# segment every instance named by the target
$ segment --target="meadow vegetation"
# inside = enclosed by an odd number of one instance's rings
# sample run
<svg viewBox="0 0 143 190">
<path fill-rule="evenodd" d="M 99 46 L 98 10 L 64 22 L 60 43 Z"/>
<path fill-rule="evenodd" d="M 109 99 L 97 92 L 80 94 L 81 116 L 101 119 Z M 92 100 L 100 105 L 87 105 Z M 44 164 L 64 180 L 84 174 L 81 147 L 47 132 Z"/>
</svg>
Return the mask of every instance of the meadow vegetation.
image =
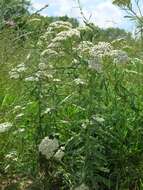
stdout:
<svg viewBox="0 0 143 190">
<path fill-rule="evenodd" d="M 5 190 L 122 190 L 143 190 L 143 184 L 143 74 L 142 30 L 143 22 L 142 16 L 130 15 L 137 24 L 137 36 L 118 28 L 101 29 L 94 24 L 85 22 L 85 26 L 81 26 L 76 19 L 66 17 L 42 17 L 39 12 L 33 13 L 29 12 L 30 3 L 27 1 L 13 0 L 4 0 L 0 2 L 0 58 L 0 189 Z M 134 13 L 132 7 L 132 1 L 114 1 L 114 3 L 130 13 Z"/>
</svg>

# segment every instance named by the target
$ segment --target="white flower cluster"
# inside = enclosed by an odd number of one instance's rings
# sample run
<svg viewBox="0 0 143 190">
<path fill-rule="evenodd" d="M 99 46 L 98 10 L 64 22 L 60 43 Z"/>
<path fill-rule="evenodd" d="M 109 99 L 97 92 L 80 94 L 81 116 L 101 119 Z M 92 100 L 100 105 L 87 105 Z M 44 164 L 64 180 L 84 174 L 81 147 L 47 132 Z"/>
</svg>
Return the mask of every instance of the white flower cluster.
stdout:
<svg viewBox="0 0 143 190">
<path fill-rule="evenodd" d="M 59 148 L 59 143 L 57 139 L 56 138 L 52 139 L 49 139 L 49 137 L 45 137 L 41 142 L 39 146 L 39 152 L 46 157 L 47 161 L 48 160 L 52 158 L 56 159 L 57 160 L 61 160 L 63 158 L 64 154 L 64 152 L 62 148 Z"/>
<path fill-rule="evenodd" d="M 110 52 L 113 48 L 111 44 L 107 42 L 100 42 L 96 45 L 92 47 L 94 48 L 91 48 L 90 55 L 93 57 L 97 57 L 95 56 L 99 55 L 103 56 Z"/>
<path fill-rule="evenodd" d="M 88 26 L 80 26 L 77 28 L 81 33 L 92 32 L 93 32 L 92 28 L 91 28 Z"/>
<path fill-rule="evenodd" d="M 77 29 L 72 28 L 72 24 L 69 22 L 60 21 L 56 21 L 56 22 L 51 23 L 47 29 L 46 33 L 43 35 L 39 41 L 40 45 L 41 46 L 43 50 L 40 56 L 41 62 L 48 63 L 48 68 L 49 66 L 49 61 L 52 65 L 55 64 L 61 60 L 62 61 L 67 58 L 67 54 L 65 50 L 65 48 L 70 48 L 71 51 L 71 45 L 73 46 L 80 38 L 80 31 Z M 70 40 L 70 44 L 69 42 Z"/>
<path fill-rule="evenodd" d="M 62 32 L 60 31 L 69 30 L 71 27 L 72 29 L 72 24 L 68 22 L 64 21 L 54 21 L 56 22 L 52 22 L 49 26 L 48 29 L 51 31 Z"/>
<path fill-rule="evenodd" d="M 103 61 L 103 57 L 107 55 L 108 53 L 109 55 L 109 52 L 113 50 L 113 48 L 110 43 L 104 42 L 99 42 L 98 44 L 93 46 L 90 51 L 89 53 L 91 58 L 90 58 L 88 62 L 89 68 L 96 70 L 97 72 L 101 72 L 103 68 L 103 64 L 102 66 Z"/>
<path fill-rule="evenodd" d="M 68 22 L 62 21 L 57 21 L 53 22 L 50 24 L 49 25 L 47 29 L 47 30 L 43 36 L 41 36 L 39 41 L 38 44 L 39 47 L 42 47 L 44 43 L 44 47 L 46 45 L 48 41 L 51 41 L 54 37 L 55 39 L 55 36 L 59 33 L 63 31 L 70 30 L 72 28 L 72 24 Z"/>
<path fill-rule="evenodd" d="M 91 47 L 90 55 L 91 57 L 88 62 L 89 66 L 89 68 L 94 69 L 99 72 L 101 72 L 103 69 L 103 58 L 107 57 L 111 59 L 113 62 L 114 63 L 119 64 L 123 64 L 128 63 L 130 59 L 129 58 L 126 52 L 121 50 L 113 50 L 113 48 L 110 43 L 104 42 L 99 42 L 97 46 L 96 44 L 92 49 Z"/>
<path fill-rule="evenodd" d="M 12 69 L 9 73 L 11 79 L 17 79 L 21 76 L 19 75 L 26 71 L 26 68 L 24 63 L 17 65 L 16 67 Z"/>
<path fill-rule="evenodd" d="M 40 62 L 38 66 L 40 71 L 43 71 L 47 69 L 47 65 L 45 63 L 41 62 L 41 64 Z"/>
<path fill-rule="evenodd" d="M 103 61 L 101 56 L 99 55 L 95 57 L 94 58 L 89 60 L 88 63 L 89 68 L 95 70 L 99 73 L 102 72 L 103 66 Z"/>
<path fill-rule="evenodd" d="M 113 60 L 114 62 L 115 63 L 120 64 L 124 64 L 129 62 L 129 58 L 126 52 L 121 50 L 112 50 L 109 54 Z"/>
<path fill-rule="evenodd" d="M 74 79 L 74 82 L 78 85 L 85 85 L 86 83 L 83 79 L 79 78 L 75 78 L 77 79 Z"/>
<path fill-rule="evenodd" d="M 83 183 L 82 184 L 74 189 L 75 190 L 89 190 L 89 187 Z"/>
<path fill-rule="evenodd" d="M 25 78 L 25 81 L 28 82 L 35 82 L 39 81 L 39 78 L 37 77 L 32 76 Z"/>
<path fill-rule="evenodd" d="M 8 122 L 4 122 L 6 123 L 1 123 L 0 126 L 0 133 L 2 133 L 6 132 L 12 127 L 12 123 Z"/>
<path fill-rule="evenodd" d="M 76 29 L 70 29 L 66 31 L 63 31 L 57 34 L 56 36 L 52 41 L 52 43 L 62 42 L 67 40 L 72 39 L 76 40 L 80 38 L 80 32 Z"/>
<path fill-rule="evenodd" d="M 85 57 L 85 58 L 89 56 L 89 51 L 90 53 L 92 46 L 93 48 L 93 44 L 91 42 L 87 41 L 82 41 L 78 46 L 76 50 L 79 54 L 80 57 Z"/>
</svg>

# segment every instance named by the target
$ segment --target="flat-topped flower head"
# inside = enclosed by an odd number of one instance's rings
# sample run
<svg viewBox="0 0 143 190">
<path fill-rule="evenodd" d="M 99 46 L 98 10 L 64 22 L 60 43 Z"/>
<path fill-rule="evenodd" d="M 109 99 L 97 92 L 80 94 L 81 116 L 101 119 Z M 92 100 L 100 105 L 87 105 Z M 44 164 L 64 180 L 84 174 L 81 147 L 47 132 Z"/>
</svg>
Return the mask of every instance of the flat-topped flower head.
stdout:
<svg viewBox="0 0 143 190">
<path fill-rule="evenodd" d="M 76 29 L 69 29 L 71 30 L 63 31 L 61 32 L 56 35 L 56 37 L 51 41 L 54 42 L 60 42 L 65 41 L 71 39 L 76 40 L 80 38 L 80 32 Z"/>
<path fill-rule="evenodd" d="M 78 46 L 76 50 L 79 54 L 80 57 L 87 58 L 89 55 L 89 53 L 92 47 L 93 47 L 93 43 L 88 41 L 82 41 Z"/>
<path fill-rule="evenodd" d="M 97 45 L 93 46 L 93 47 L 90 52 L 90 55 L 94 57 L 94 56 L 98 55 L 102 55 L 103 56 L 111 51 L 113 48 L 111 44 L 107 42 L 99 42 Z"/>
<path fill-rule="evenodd" d="M 49 25 L 48 30 L 50 29 L 52 31 L 60 32 L 66 30 L 70 30 L 68 29 L 72 28 L 72 24 L 70 22 L 62 21 L 57 21 L 53 22 Z"/>
<path fill-rule="evenodd" d="M 56 138 L 52 139 L 48 138 L 50 137 L 45 137 L 41 142 L 39 146 L 39 151 L 42 155 L 46 157 L 47 160 L 48 158 L 48 160 L 52 158 L 58 149 L 59 148 L 59 144 L 57 139 Z"/>
<path fill-rule="evenodd" d="M 98 55 L 88 61 L 88 65 L 90 69 L 95 70 L 99 73 L 102 72 L 103 66 L 103 61 L 102 56 Z"/>
<path fill-rule="evenodd" d="M 113 57 L 114 63 L 120 64 L 123 64 L 128 63 L 130 59 L 125 51 L 119 50 L 112 50 L 109 54 L 111 57 L 112 59 Z"/>
</svg>

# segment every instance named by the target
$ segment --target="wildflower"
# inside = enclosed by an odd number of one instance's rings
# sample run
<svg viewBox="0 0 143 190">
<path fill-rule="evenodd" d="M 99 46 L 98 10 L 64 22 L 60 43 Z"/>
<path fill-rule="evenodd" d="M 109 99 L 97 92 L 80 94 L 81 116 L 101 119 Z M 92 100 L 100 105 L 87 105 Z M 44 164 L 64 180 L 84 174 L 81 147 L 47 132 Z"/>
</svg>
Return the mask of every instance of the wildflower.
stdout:
<svg viewBox="0 0 143 190">
<path fill-rule="evenodd" d="M 64 147 L 61 147 L 55 154 L 54 156 L 55 160 L 60 161 L 61 161 L 62 157 L 63 159 L 64 154 L 65 154 L 63 150 L 64 150 Z"/>
<path fill-rule="evenodd" d="M 9 73 L 11 79 L 19 79 L 20 78 L 20 74 L 24 72 L 26 69 L 25 64 L 23 63 L 16 66 L 16 67 L 12 69 Z"/>
<path fill-rule="evenodd" d="M 55 79 L 57 78 L 53 79 L 53 82 L 61 82 L 61 80 L 59 79 Z"/>
<path fill-rule="evenodd" d="M 104 118 L 97 115 L 93 115 L 92 118 L 94 120 L 98 122 L 98 123 L 102 123 L 106 121 L 105 120 Z"/>
<path fill-rule="evenodd" d="M 74 82 L 78 85 L 82 85 L 86 84 L 85 81 L 79 78 L 75 79 Z"/>
<path fill-rule="evenodd" d="M 72 62 L 72 64 L 78 64 L 78 60 L 77 59 L 73 59 Z"/>
<path fill-rule="evenodd" d="M 1 123 L 0 126 L 0 133 L 2 133 L 6 132 L 12 127 L 12 123 L 8 122 L 4 122 L 6 123 Z"/>
<path fill-rule="evenodd" d="M 89 187 L 87 186 L 83 183 L 82 184 L 74 189 L 75 190 L 89 190 Z"/>
<path fill-rule="evenodd" d="M 87 26 L 83 26 L 85 27 L 81 26 L 77 28 L 80 32 L 84 34 L 84 33 L 91 32 L 93 33 L 93 29 L 92 31 L 91 27 Z"/>
<path fill-rule="evenodd" d="M 40 80 L 36 77 L 30 76 L 32 77 L 29 77 L 25 78 L 26 83 L 27 82 L 31 82 L 38 81 Z"/>
<path fill-rule="evenodd" d="M 79 52 L 79 56 L 81 57 L 85 57 L 85 58 L 89 56 L 89 53 L 91 49 L 93 46 L 94 45 L 90 42 L 88 41 L 85 41 L 81 42 L 78 46 L 77 51 Z"/>
<path fill-rule="evenodd" d="M 66 30 L 70 30 L 68 29 L 72 28 L 72 24 L 70 22 L 60 21 L 56 21 L 52 23 L 51 23 L 48 28 L 49 29 L 52 31 L 59 32 Z"/>
<path fill-rule="evenodd" d="M 129 58 L 126 52 L 121 50 L 112 50 L 109 55 L 111 56 L 112 59 L 113 57 L 114 63 L 120 64 L 123 64 L 129 62 Z"/>
<path fill-rule="evenodd" d="M 16 118 L 17 119 L 18 119 L 24 116 L 24 115 L 25 114 L 21 113 L 17 115 Z"/>
<path fill-rule="evenodd" d="M 108 53 L 113 49 L 110 43 L 104 42 L 100 42 L 96 45 L 92 47 L 94 48 L 91 48 L 90 54 L 93 58 L 94 57 L 98 55 L 103 56 Z"/>
<path fill-rule="evenodd" d="M 19 72 L 23 72 L 27 69 L 24 67 L 19 67 L 21 68 L 17 68 L 17 72 L 21 73 Z"/>
<path fill-rule="evenodd" d="M 5 158 L 11 159 L 16 157 L 17 156 L 17 152 L 16 151 L 12 151 L 10 152 L 7 154 L 6 154 Z"/>
<path fill-rule="evenodd" d="M 103 69 L 102 63 L 103 61 L 101 56 L 98 55 L 92 59 L 88 61 L 89 68 L 95 70 L 100 73 L 101 71 L 102 73 L 102 67 Z"/>
<path fill-rule="evenodd" d="M 46 76 L 47 78 L 52 79 L 53 77 L 53 75 L 51 74 L 46 74 Z"/>
<path fill-rule="evenodd" d="M 57 34 L 57 36 L 51 41 L 54 42 L 61 42 L 71 39 L 79 39 L 80 37 L 80 32 L 76 29 L 71 29 L 67 31 L 63 31 Z"/>
<path fill-rule="evenodd" d="M 48 66 L 44 63 L 39 63 L 39 69 L 41 70 L 45 70 L 47 67 Z"/>
<path fill-rule="evenodd" d="M 15 111 L 21 109 L 21 106 L 19 105 L 15 106 L 14 109 Z"/>
<path fill-rule="evenodd" d="M 20 76 L 17 72 L 11 71 L 9 72 L 10 78 L 11 79 L 19 79 L 20 77 Z"/>
<path fill-rule="evenodd" d="M 51 112 L 52 110 L 52 108 L 47 108 L 44 112 L 43 114 L 47 114 Z"/>
<path fill-rule="evenodd" d="M 25 71 L 26 69 L 25 65 L 26 64 L 22 63 L 18 65 L 12 70 L 19 73 L 20 73 Z"/>
<path fill-rule="evenodd" d="M 55 139 L 49 139 L 49 137 L 45 137 L 41 142 L 39 146 L 39 152 L 47 158 L 48 160 L 53 157 L 56 151 L 58 150 L 59 146 L 58 140 L 54 138 Z"/>
</svg>

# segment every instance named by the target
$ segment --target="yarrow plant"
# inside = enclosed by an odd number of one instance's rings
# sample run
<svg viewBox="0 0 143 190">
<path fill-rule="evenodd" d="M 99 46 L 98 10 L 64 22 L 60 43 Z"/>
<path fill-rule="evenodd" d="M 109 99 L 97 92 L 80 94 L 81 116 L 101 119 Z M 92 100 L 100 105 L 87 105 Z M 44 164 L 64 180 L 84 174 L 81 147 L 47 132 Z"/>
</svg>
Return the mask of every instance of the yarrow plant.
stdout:
<svg viewBox="0 0 143 190">
<path fill-rule="evenodd" d="M 8 135 L 12 143 L 9 144 L 9 149 L 12 147 L 17 153 L 15 164 L 19 171 L 29 172 L 33 173 L 42 185 L 42 189 L 56 189 L 89 190 L 114 189 L 118 190 L 127 189 L 137 189 L 137 184 L 143 179 L 142 160 L 142 136 L 141 132 L 142 118 L 142 85 L 137 83 L 142 81 L 142 60 L 136 61 L 130 58 L 132 55 L 125 47 L 119 46 L 119 39 L 116 43 L 103 37 L 96 40 L 97 34 L 93 31 L 94 27 L 75 27 L 69 22 L 59 21 L 44 25 L 48 28 L 39 28 L 34 37 L 33 45 L 30 32 L 30 40 L 26 40 L 26 52 L 22 62 L 18 59 L 16 63 L 10 65 L 9 77 L 15 80 L 10 80 L 10 84 L 6 84 L 1 92 L 0 103 L 3 114 L 6 114 L 6 120 L 10 121 L 14 120 L 14 126 Z M 8 132 L 12 125 L 10 122 L 0 123 L 0 133 Z M 9 167 L 8 163 L 4 170 Z M 6 136 L 2 134 L 2 139 Z M 38 24 L 43 23 L 38 21 Z"/>
<path fill-rule="evenodd" d="M 39 146 L 39 151 L 42 155 L 46 157 L 47 161 L 48 160 L 52 158 L 55 158 L 57 160 L 61 160 L 63 158 L 64 154 L 63 148 L 59 148 L 59 144 L 58 140 L 54 138 L 55 139 L 49 139 L 49 137 L 45 137 L 41 142 Z"/>
</svg>

